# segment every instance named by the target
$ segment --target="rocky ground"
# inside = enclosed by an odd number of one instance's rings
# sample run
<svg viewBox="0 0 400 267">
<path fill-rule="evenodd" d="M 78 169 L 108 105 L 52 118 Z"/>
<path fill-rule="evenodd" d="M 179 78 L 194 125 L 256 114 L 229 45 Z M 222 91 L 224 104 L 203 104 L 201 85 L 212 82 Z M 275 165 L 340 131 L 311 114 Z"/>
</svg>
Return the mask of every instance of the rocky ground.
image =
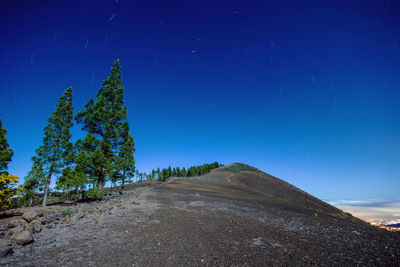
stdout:
<svg viewBox="0 0 400 267">
<path fill-rule="evenodd" d="M 187 180 L 175 178 L 164 184 L 155 183 L 125 191 L 122 195 L 116 192 L 97 202 L 79 204 L 72 207 L 70 216 L 61 216 L 62 207 L 27 211 L 21 218 L 14 218 L 0 221 L 2 237 L 0 241 L 1 252 L 0 265 L 17 266 L 163 266 L 189 265 L 194 266 L 235 265 L 270 266 L 326 265 L 339 266 L 347 265 L 378 266 L 400 266 L 400 235 L 375 228 L 350 216 L 339 216 L 291 206 L 284 201 L 272 200 L 268 198 L 255 199 L 222 195 L 216 191 L 187 187 Z"/>
</svg>

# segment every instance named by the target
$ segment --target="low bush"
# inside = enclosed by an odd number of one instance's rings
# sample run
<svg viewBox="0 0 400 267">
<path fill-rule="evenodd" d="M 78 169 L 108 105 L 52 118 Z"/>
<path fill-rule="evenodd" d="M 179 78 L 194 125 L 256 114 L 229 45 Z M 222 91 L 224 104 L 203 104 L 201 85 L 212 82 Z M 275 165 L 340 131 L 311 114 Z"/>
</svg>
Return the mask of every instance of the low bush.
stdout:
<svg viewBox="0 0 400 267">
<path fill-rule="evenodd" d="M 70 207 L 66 207 L 61 210 L 61 216 L 63 217 L 67 217 L 68 215 L 68 217 L 72 215 L 72 208 Z"/>
<path fill-rule="evenodd" d="M 102 199 L 104 197 L 105 191 L 99 190 L 97 188 L 93 188 L 86 191 L 86 193 L 87 197 L 92 198 L 98 199 Z"/>
</svg>

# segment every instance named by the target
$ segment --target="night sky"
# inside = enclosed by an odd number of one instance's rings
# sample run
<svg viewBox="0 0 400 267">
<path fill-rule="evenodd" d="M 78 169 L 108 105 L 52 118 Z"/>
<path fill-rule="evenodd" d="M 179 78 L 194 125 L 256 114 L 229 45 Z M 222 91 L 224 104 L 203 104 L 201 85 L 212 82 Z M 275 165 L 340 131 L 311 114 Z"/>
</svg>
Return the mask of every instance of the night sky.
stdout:
<svg viewBox="0 0 400 267">
<path fill-rule="evenodd" d="M 112 1 L 31 1 L 5 0 L 0 2 L 0 100 L 0 116 L 8 133 L 7 138 L 15 154 L 8 170 L 23 179 L 31 167 L 30 159 L 42 141 L 44 127 L 60 96 L 67 87 L 73 87 L 75 113 L 82 109 L 87 100 L 94 97 L 116 59 L 120 59 L 129 122 L 136 145 L 136 167 L 142 172 L 158 167 L 197 165 L 217 161 L 222 163 L 243 162 L 281 178 L 322 199 L 400 199 L 400 2 L 387 0 L 331 1 L 130 1 L 126 0 Z M 73 130 L 73 141 L 85 135 L 75 123 Z"/>
</svg>

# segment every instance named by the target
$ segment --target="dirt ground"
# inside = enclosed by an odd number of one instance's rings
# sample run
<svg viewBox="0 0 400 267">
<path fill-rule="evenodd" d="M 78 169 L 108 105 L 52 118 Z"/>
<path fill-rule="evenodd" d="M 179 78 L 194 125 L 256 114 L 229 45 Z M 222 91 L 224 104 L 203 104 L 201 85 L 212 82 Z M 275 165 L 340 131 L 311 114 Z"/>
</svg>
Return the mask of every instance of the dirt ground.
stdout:
<svg viewBox="0 0 400 267">
<path fill-rule="evenodd" d="M 67 219 L 61 223 L 44 227 L 43 231 L 34 235 L 35 240 L 32 244 L 14 249 L 14 254 L 0 259 L 0 264 L 6 266 L 180 266 L 233 266 L 295 266 L 304 265 L 355 266 L 400 266 L 400 235 L 375 228 L 353 217 L 335 213 L 337 209 L 324 206 L 326 210 L 295 205 L 281 195 L 262 194 L 251 185 L 246 187 L 234 181 L 242 179 L 246 173 L 237 174 L 221 172 L 195 178 L 174 178 L 163 184 L 156 183 L 126 191 L 121 195 L 117 193 L 100 202 L 79 204 L 73 208 L 83 216 L 77 220 Z M 314 206 L 319 207 L 324 204 L 315 202 Z M 304 201 L 311 203 L 305 195 Z"/>
</svg>

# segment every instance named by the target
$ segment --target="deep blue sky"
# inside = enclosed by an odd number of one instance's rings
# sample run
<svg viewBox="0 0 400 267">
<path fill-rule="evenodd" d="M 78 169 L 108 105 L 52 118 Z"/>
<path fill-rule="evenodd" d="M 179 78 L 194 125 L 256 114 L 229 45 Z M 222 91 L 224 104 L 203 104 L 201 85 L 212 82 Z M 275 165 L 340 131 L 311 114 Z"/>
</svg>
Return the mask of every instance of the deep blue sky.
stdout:
<svg viewBox="0 0 400 267">
<path fill-rule="evenodd" d="M 95 95 L 116 59 L 121 60 L 128 117 L 136 145 L 137 168 L 141 171 L 148 171 L 155 167 L 186 166 L 216 161 L 224 163 L 243 162 L 279 177 L 322 199 L 398 198 L 400 194 L 400 15 L 400 7 L 398 1 L 350 1 L 165 1 L 7 1 L 0 2 L 0 99 L 0 116 L 8 132 L 8 141 L 16 153 L 8 169 L 23 179 L 31 167 L 30 159 L 41 142 L 46 121 L 65 88 L 72 86 L 74 93 L 74 109 L 78 112 L 87 100 Z M 74 139 L 83 136 L 76 124 L 73 129 Z"/>
</svg>

